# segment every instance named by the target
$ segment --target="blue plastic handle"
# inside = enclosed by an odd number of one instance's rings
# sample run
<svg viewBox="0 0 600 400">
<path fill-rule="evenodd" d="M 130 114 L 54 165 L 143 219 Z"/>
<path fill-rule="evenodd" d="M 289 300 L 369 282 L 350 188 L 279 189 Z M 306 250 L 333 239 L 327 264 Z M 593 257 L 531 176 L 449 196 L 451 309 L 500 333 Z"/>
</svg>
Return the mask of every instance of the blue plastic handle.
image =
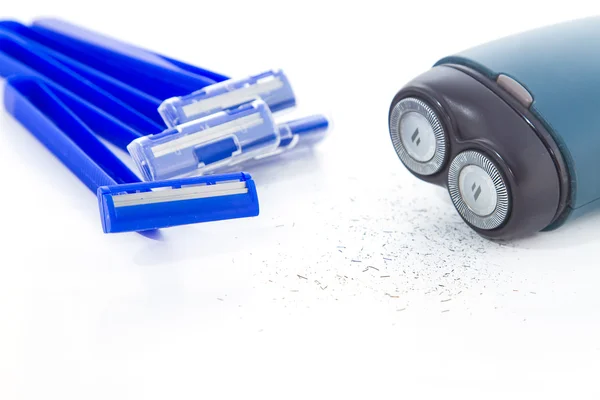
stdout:
<svg viewBox="0 0 600 400">
<path fill-rule="evenodd" d="M 105 132 L 105 139 L 124 149 L 132 140 L 143 135 L 162 131 L 165 126 L 151 120 L 126 103 L 107 92 L 59 62 L 53 59 L 32 44 L 22 41 L 15 37 L 6 35 L 0 32 L 0 76 L 7 77 L 14 75 L 21 75 L 43 77 L 70 91 L 120 120 L 134 129 L 135 134 L 125 136 L 109 131 Z"/>
<path fill-rule="evenodd" d="M 14 21 L 0 21 L 0 29 L 12 32 L 78 61 L 105 74 L 109 75 L 134 87 L 152 96 L 163 100 L 171 97 L 184 95 L 209 85 L 229 79 L 228 77 L 175 60 L 99 34 L 57 19 L 39 19 L 30 27 Z"/>
<path fill-rule="evenodd" d="M 186 72 L 190 74 L 190 78 L 202 78 L 216 82 L 229 79 L 229 77 L 223 75 L 207 69 L 197 67 L 168 57 L 98 33 L 56 18 L 43 18 L 33 21 L 32 28 L 41 34 L 55 38 L 57 41 L 78 42 L 86 48 L 92 47 L 106 54 L 117 55 L 121 55 L 133 61 L 134 60 L 163 69 L 168 69 L 182 74 Z"/>
<path fill-rule="evenodd" d="M 100 186 L 139 182 L 139 178 L 126 166 L 103 144 L 97 139 L 86 123 L 71 110 L 64 101 L 73 96 L 60 88 L 40 78 L 23 76 L 15 76 L 8 79 L 4 98 L 5 106 L 8 112 L 18 120 L 74 173 L 78 176 L 83 183 L 95 193 Z M 93 118 L 86 118 L 86 122 L 98 126 L 105 124 L 108 129 L 119 125 L 109 117 L 103 118 L 101 112 L 95 112 Z"/>
</svg>

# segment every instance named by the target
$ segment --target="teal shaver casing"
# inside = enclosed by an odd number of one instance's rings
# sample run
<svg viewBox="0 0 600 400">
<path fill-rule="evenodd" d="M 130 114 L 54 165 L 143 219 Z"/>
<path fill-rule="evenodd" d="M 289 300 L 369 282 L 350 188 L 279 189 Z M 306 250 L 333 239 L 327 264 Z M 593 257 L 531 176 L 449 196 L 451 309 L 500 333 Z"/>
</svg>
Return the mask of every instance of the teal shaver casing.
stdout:
<svg viewBox="0 0 600 400">
<path fill-rule="evenodd" d="M 492 239 L 509 239 L 559 227 L 568 220 L 600 207 L 600 18 L 595 17 L 550 26 L 503 38 L 442 59 L 429 70 L 411 81 L 399 91 L 392 102 L 389 114 L 389 128 L 394 147 L 404 165 L 418 178 L 447 188 L 454 205 L 466 223 L 483 236 Z"/>
</svg>

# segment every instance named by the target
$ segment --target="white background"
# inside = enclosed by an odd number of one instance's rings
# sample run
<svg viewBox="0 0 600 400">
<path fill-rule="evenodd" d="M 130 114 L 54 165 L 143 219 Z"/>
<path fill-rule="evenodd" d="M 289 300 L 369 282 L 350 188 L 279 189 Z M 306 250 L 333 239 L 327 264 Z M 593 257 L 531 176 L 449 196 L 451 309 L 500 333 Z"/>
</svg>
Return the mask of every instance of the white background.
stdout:
<svg viewBox="0 0 600 400">
<path fill-rule="evenodd" d="M 338 2 L 314 1 L 131 1 L 3 0 L 0 14 L 26 22 L 38 16 L 57 16 L 119 38 L 231 76 L 243 76 L 280 66 L 292 80 L 300 104 L 297 115 L 324 111 L 335 118 L 335 129 L 313 154 L 250 171 L 257 181 L 262 208 L 260 217 L 163 230 L 164 241 L 152 241 L 136 234 L 103 235 L 94 196 L 4 111 L 0 114 L 0 222 L 0 399 L 87 399 L 356 398 L 597 399 L 600 395 L 600 305 L 598 247 L 600 243 L 600 215 L 593 215 L 552 232 L 505 244 L 490 243 L 473 234 L 459 219 L 444 190 L 420 183 L 402 167 L 389 142 L 386 119 L 390 100 L 402 85 L 443 56 L 504 35 L 574 18 L 600 14 L 600 6 L 580 6 L 575 2 L 401 1 Z"/>
</svg>

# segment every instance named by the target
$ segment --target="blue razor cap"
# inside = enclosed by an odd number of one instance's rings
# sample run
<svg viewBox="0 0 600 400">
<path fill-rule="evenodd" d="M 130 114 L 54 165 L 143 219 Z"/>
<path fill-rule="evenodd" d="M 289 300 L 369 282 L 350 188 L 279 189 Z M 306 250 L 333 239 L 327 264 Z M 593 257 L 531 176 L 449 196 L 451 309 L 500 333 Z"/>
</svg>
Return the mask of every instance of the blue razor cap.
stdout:
<svg viewBox="0 0 600 400">
<path fill-rule="evenodd" d="M 149 181 L 165 179 L 193 173 L 200 174 L 206 173 L 250 159 L 277 149 L 280 141 L 279 133 L 268 106 L 260 98 L 250 102 L 212 114 L 165 131 L 159 134 L 146 136 L 135 140 L 128 146 L 128 150 L 145 179 Z"/>
<path fill-rule="evenodd" d="M 274 70 L 241 79 L 231 79 L 205 87 L 188 95 L 167 99 L 159 107 L 159 111 L 167 127 L 173 127 L 252 100 L 258 97 L 265 101 L 273 112 L 294 106 L 296 102 L 294 93 L 288 79 L 281 70 Z"/>
<path fill-rule="evenodd" d="M 104 232 L 109 233 L 132 231 L 142 231 L 179 225 L 254 216 L 259 215 L 259 206 L 255 184 L 250 175 L 243 173 L 237 174 L 219 175 L 155 182 L 134 183 L 99 187 L 97 193 Z"/>
</svg>

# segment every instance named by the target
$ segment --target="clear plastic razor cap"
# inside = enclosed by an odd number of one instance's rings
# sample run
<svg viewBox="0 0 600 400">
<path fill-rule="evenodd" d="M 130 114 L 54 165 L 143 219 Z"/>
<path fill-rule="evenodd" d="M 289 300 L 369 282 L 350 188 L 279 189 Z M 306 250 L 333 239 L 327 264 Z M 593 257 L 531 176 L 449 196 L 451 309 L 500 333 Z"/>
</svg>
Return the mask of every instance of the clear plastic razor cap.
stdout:
<svg viewBox="0 0 600 400">
<path fill-rule="evenodd" d="M 146 181 L 161 180 L 193 174 L 201 175 L 274 151 L 280 145 L 280 136 L 271 112 L 265 102 L 259 99 L 254 100 L 236 107 L 224 110 L 178 126 L 155 135 L 149 135 L 135 140 L 128 146 L 128 150 Z"/>
<path fill-rule="evenodd" d="M 246 102 L 258 97 L 264 101 L 270 108 L 274 112 L 294 106 L 296 102 L 294 93 L 287 77 L 281 70 L 273 70 L 256 75 L 240 79 L 231 79 L 211 85 L 187 95 L 179 97 L 174 97 L 166 100 L 160 105 L 158 110 L 165 123 L 169 127 L 174 127 Z"/>
</svg>

